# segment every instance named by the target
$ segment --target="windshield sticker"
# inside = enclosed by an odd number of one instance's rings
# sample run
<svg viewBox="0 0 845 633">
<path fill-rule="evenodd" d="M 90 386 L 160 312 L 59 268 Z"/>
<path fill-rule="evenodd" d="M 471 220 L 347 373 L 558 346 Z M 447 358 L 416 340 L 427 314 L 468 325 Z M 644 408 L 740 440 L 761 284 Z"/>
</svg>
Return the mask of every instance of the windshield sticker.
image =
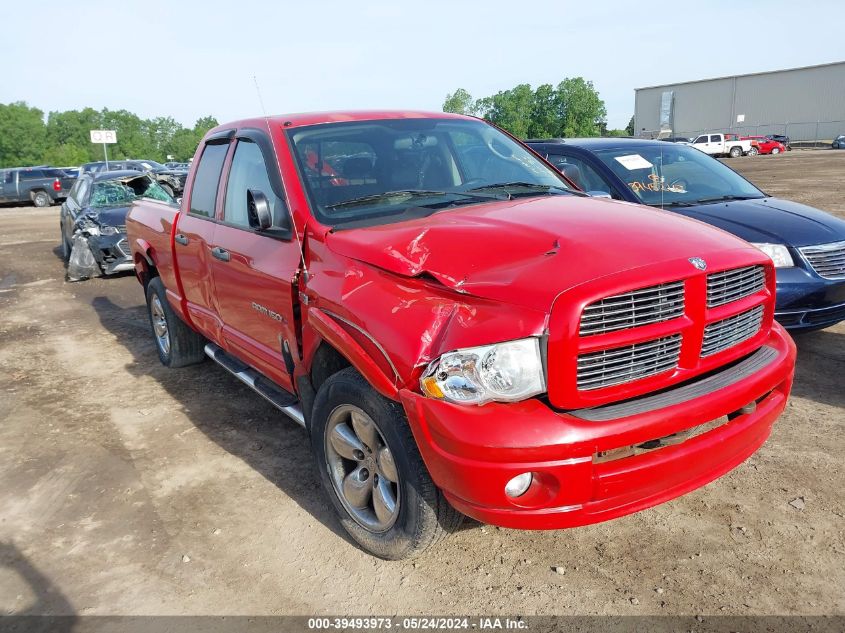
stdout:
<svg viewBox="0 0 845 633">
<path fill-rule="evenodd" d="M 615 160 L 629 170 L 644 169 L 652 168 L 653 165 L 640 155 L 638 154 L 628 155 L 615 157 Z"/>
<path fill-rule="evenodd" d="M 668 184 L 663 177 L 660 177 L 655 174 L 649 174 L 648 179 L 650 182 L 646 183 L 642 181 L 636 181 L 627 183 L 630 188 L 636 193 L 647 190 L 656 192 L 661 191 L 675 193 L 688 193 L 683 181 L 676 181 Z"/>
</svg>

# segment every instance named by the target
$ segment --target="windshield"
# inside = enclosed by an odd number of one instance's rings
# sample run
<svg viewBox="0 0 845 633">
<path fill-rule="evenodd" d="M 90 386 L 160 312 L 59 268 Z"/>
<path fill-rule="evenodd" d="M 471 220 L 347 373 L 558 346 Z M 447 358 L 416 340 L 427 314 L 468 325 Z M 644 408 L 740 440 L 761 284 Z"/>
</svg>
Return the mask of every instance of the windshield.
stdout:
<svg viewBox="0 0 845 633">
<path fill-rule="evenodd" d="M 173 198 L 153 179 L 145 175 L 140 177 L 98 181 L 94 183 L 91 195 L 90 206 L 94 208 L 101 208 L 113 206 L 127 206 L 135 200 L 146 197 L 170 203 L 174 202 Z"/>
<path fill-rule="evenodd" d="M 319 221 L 332 226 L 356 226 L 382 224 L 430 214 L 443 209 L 497 199 L 573 193 L 563 178 L 528 150 L 495 128 L 480 121 L 449 119 L 390 119 L 384 120 L 322 124 L 289 130 L 289 134 L 312 209 Z"/>
<path fill-rule="evenodd" d="M 655 206 L 677 206 L 733 199 L 761 198 L 766 195 L 749 182 L 719 161 L 690 146 L 656 143 L 625 149 L 596 150 L 596 155 L 624 182 L 643 204 Z"/>
</svg>

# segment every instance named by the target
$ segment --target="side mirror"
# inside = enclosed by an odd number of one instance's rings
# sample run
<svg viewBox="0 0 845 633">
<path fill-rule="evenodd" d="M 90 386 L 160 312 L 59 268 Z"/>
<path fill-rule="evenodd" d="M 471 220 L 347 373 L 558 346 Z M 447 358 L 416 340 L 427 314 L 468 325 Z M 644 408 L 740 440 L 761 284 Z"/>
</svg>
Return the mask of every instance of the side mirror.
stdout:
<svg viewBox="0 0 845 633">
<path fill-rule="evenodd" d="M 597 190 L 599 191 L 588 191 L 586 192 L 589 197 L 604 198 L 612 199 L 612 195 L 608 192 Z"/>
<path fill-rule="evenodd" d="M 260 190 L 251 189 L 247 191 L 247 206 L 249 222 L 251 227 L 258 230 L 266 230 L 270 228 L 272 224 L 272 216 L 268 199 Z"/>
</svg>

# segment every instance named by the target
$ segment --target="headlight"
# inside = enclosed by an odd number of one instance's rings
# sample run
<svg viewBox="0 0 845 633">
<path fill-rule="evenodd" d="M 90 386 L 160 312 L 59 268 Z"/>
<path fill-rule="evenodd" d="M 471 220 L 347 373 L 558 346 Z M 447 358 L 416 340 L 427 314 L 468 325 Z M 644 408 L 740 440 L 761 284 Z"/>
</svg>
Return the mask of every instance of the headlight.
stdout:
<svg viewBox="0 0 845 633">
<path fill-rule="evenodd" d="M 544 392 L 546 388 L 538 338 L 530 338 L 490 345 L 463 349 L 447 353 L 429 365 L 421 380 L 421 388 L 424 394 L 430 397 L 462 404 L 482 404 L 492 401 L 512 402 L 522 400 Z"/>
<path fill-rule="evenodd" d="M 100 225 L 100 235 L 114 235 L 118 233 L 118 229 L 114 226 Z"/>
<path fill-rule="evenodd" d="M 794 266 L 794 261 L 786 246 L 780 244 L 762 243 L 753 243 L 753 245 L 762 251 L 771 258 L 776 268 L 785 267 L 790 267 Z"/>
</svg>

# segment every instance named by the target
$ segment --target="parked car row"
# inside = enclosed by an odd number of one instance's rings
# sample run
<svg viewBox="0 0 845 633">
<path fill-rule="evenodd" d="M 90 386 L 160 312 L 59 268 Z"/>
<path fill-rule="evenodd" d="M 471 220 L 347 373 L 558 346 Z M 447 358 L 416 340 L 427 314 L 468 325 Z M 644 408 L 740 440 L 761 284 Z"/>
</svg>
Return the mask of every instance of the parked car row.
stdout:
<svg viewBox="0 0 845 633">
<path fill-rule="evenodd" d="M 659 140 L 693 145 L 698 149 L 712 156 L 722 156 L 737 157 L 742 155 L 775 154 L 790 150 L 789 143 L 789 137 L 781 135 L 757 136 L 742 136 L 731 133 L 711 133 L 707 132 L 692 139 L 678 136 L 664 138 Z"/>
<path fill-rule="evenodd" d="M 178 199 L 182 194 L 187 176 L 188 163 L 170 163 L 164 165 L 152 160 L 117 160 L 89 162 L 79 167 L 55 167 L 47 166 L 21 167 L 0 169 L 0 204 L 23 203 L 30 202 L 39 208 L 62 202 L 67 196 L 77 178 L 86 173 L 100 173 L 107 170 L 113 172 L 132 171 L 152 174 L 163 190 L 171 197 Z"/>
<path fill-rule="evenodd" d="M 129 171 L 144 172 L 152 174 L 162 188 L 172 197 L 181 197 L 187 176 L 187 170 L 182 168 L 169 168 L 153 160 L 118 160 L 109 162 L 99 161 L 84 164 L 81 168 L 83 172 L 99 173 L 106 170 L 115 171 Z"/>
</svg>

